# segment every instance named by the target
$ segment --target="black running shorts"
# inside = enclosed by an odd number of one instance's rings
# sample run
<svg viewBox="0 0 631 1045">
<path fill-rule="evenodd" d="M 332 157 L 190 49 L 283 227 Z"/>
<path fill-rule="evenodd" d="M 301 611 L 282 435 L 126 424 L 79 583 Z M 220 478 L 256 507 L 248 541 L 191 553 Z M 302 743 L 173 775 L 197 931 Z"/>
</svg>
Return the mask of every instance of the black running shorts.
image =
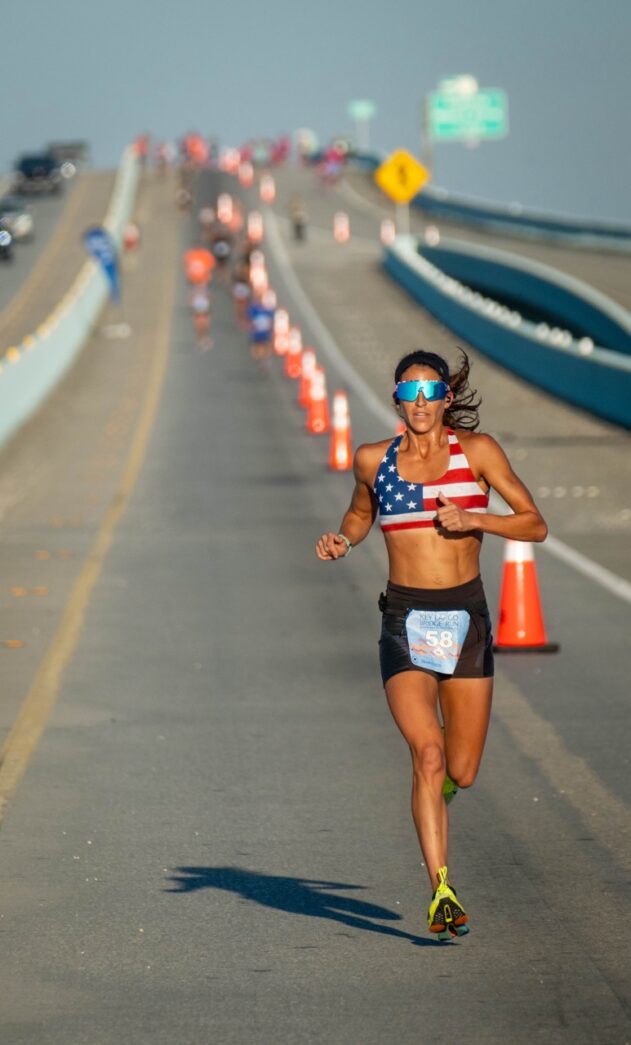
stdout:
<svg viewBox="0 0 631 1045">
<path fill-rule="evenodd" d="M 483 678 L 492 677 L 494 673 L 494 664 L 491 622 L 480 576 L 464 584 L 447 589 L 421 589 L 401 586 L 388 582 L 386 592 L 381 595 L 379 605 L 383 615 L 381 637 L 379 641 L 381 674 L 384 685 L 395 674 L 405 671 L 422 671 L 433 676 L 439 681 L 445 681 L 451 678 Z M 434 610 L 466 610 L 470 616 L 470 622 L 455 671 L 452 676 L 417 666 L 411 661 L 406 628 L 406 617 L 411 609 Z"/>
</svg>

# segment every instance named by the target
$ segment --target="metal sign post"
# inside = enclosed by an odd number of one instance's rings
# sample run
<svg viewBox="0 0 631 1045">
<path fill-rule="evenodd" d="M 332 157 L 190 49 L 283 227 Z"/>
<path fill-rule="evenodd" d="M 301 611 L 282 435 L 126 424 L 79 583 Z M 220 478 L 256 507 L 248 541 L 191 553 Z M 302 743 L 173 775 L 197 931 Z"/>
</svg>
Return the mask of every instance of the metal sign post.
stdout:
<svg viewBox="0 0 631 1045">
<path fill-rule="evenodd" d="M 347 113 L 351 119 L 355 121 L 356 137 L 356 143 L 359 151 L 368 151 L 370 146 L 370 122 L 376 114 L 376 106 L 372 101 L 365 99 L 359 99 L 350 102 L 347 107 Z"/>
<path fill-rule="evenodd" d="M 430 173 L 433 178 L 434 175 L 434 160 L 429 118 L 429 107 L 427 95 L 421 100 L 421 159 L 423 164 Z"/>
<path fill-rule="evenodd" d="M 395 213 L 396 233 L 398 236 L 410 234 L 410 207 L 409 203 L 397 203 Z"/>
</svg>

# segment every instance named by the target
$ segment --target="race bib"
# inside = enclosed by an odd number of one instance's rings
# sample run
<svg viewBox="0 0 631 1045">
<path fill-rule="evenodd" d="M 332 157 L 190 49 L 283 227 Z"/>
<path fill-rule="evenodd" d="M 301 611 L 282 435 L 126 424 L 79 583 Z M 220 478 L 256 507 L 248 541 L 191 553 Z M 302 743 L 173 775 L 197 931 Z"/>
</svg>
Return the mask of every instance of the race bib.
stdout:
<svg viewBox="0 0 631 1045">
<path fill-rule="evenodd" d="M 258 333 L 266 333 L 271 331 L 272 327 L 272 321 L 270 316 L 265 314 L 258 314 L 253 317 L 252 324 L 254 330 Z"/>
<path fill-rule="evenodd" d="M 466 610 L 410 610 L 406 619 L 406 629 L 411 660 L 415 666 L 450 675 L 454 672 L 469 628 L 470 616 Z"/>
</svg>

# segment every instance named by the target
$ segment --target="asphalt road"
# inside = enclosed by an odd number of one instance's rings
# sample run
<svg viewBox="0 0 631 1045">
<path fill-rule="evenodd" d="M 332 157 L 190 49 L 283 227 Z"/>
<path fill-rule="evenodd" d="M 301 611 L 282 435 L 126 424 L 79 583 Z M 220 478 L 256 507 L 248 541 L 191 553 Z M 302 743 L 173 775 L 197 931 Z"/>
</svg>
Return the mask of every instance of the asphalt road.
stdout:
<svg viewBox="0 0 631 1045">
<path fill-rule="evenodd" d="M 338 565 L 322 565 L 312 554 L 320 530 L 337 525 L 349 493 L 349 478 L 326 470 L 327 440 L 306 436 L 294 389 L 275 366 L 267 376 L 254 370 L 225 292 L 216 291 L 213 351 L 199 355 L 193 346 L 178 257 L 191 232 L 168 207 L 166 187 L 144 186 L 144 263 L 131 275 L 126 293 L 133 338 L 109 343 L 100 331 L 46 409 L 0 457 L 0 481 L 15 481 L 22 498 L 4 499 L 2 629 L 25 645 L 1 649 L 7 682 L 2 721 L 8 729 L 27 689 L 60 689 L 50 722 L 10 803 L 0 837 L 0 876 L 3 894 L 0 1041 L 13 1045 L 119 1045 L 123 1042 L 405 1045 L 422 1042 L 612 1045 L 631 1041 L 629 872 L 631 826 L 628 741 L 628 605 L 552 557 L 539 558 L 547 612 L 563 650 L 557 656 L 504 658 L 499 665 L 493 726 L 479 783 L 453 802 L 451 867 L 473 919 L 469 937 L 442 947 L 426 936 L 427 889 L 408 810 L 408 755 L 388 715 L 378 677 L 376 597 L 385 580 L 385 560 L 377 534 Z M 319 350 L 318 338 L 270 248 L 270 266 L 278 293 Z M 350 389 L 355 442 L 386 435 L 355 388 Z M 488 540 L 483 563 L 491 604 L 496 600 L 502 544 Z M 169 366 L 152 426 L 151 397 L 165 350 Z M 47 457 L 49 467 L 20 485 L 21 470 Z M 198 203 L 214 198 L 216 183 L 203 181 Z M 138 480 L 134 476 L 148 431 L 152 433 Z M 328 362 L 330 387 L 343 376 Z M 27 595 L 12 595 L 21 578 Z"/>
</svg>

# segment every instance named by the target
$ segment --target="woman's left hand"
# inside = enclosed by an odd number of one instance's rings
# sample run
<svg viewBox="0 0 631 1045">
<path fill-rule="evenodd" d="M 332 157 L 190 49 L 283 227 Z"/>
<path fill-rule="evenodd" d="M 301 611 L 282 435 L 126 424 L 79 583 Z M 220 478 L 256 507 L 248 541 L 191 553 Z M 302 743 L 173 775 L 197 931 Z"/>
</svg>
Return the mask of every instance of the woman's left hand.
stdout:
<svg viewBox="0 0 631 1045">
<path fill-rule="evenodd" d="M 478 528 L 479 524 L 474 515 L 464 510 L 452 502 L 440 491 L 437 498 L 437 520 L 441 528 L 445 529 L 449 532 L 466 532 Z"/>
</svg>

